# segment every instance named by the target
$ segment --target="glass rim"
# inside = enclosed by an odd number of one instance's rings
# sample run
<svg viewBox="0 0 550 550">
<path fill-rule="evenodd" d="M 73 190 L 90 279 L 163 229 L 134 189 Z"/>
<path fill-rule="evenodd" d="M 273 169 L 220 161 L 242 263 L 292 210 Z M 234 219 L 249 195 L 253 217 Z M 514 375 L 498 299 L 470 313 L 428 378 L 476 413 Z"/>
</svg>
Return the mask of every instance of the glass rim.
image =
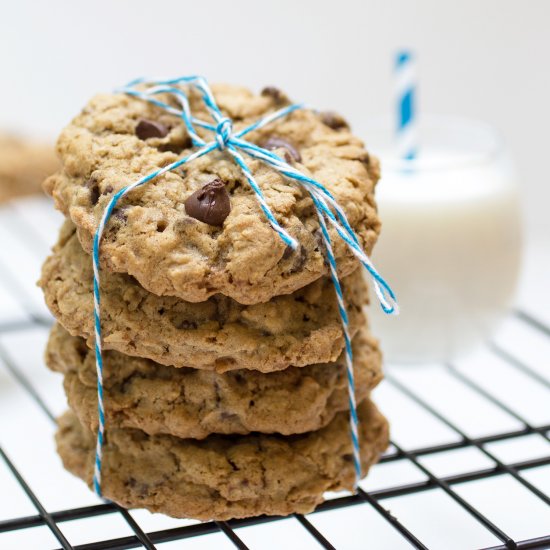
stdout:
<svg viewBox="0 0 550 550">
<path fill-rule="evenodd" d="M 419 116 L 418 127 L 421 132 L 423 128 L 428 129 L 443 130 L 447 132 L 460 131 L 475 132 L 479 138 L 480 134 L 486 142 L 486 145 L 473 150 L 464 159 L 423 159 L 422 156 L 411 159 L 400 158 L 395 155 L 383 157 L 383 171 L 441 171 L 451 169 L 465 169 L 490 163 L 494 161 L 503 151 L 505 147 L 504 139 L 502 135 L 497 129 L 487 122 L 471 117 L 457 115 L 435 114 L 428 113 Z M 367 118 L 364 127 L 365 141 L 368 149 L 377 157 L 381 157 L 369 137 L 372 133 L 393 131 L 395 124 L 395 118 L 387 114 Z M 422 146 L 420 142 L 420 151 Z"/>
</svg>

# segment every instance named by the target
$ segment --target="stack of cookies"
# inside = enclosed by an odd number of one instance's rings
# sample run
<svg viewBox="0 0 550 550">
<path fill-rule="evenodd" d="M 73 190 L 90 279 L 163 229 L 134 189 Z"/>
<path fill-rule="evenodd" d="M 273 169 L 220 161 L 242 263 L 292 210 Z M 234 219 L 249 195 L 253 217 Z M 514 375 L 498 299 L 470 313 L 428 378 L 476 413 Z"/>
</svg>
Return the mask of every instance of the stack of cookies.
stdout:
<svg viewBox="0 0 550 550">
<path fill-rule="evenodd" d="M 322 500 L 324 491 L 352 488 L 354 479 L 343 333 L 316 214 L 306 192 L 257 160 L 248 163 L 276 218 L 300 244 L 296 251 L 286 247 L 267 221 L 241 171 L 226 152 L 215 151 L 132 192 L 112 214 L 101 245 L 101 315 L 103 335 L 106 438 L 103 446 L 102 495 L 127 507 L 143 507 L 178 517 L 217 519 L 311 511 Z M 67 218 L 51 256 L 46 260 L 40 282 L 48 305 L 58 322 L 52 330 L 46 354 L 48 367 L 63 374 L 70 411 L 59 419 L 58 448 L 65 467 L 91 485 L 98 423 L 94 347 L 92 239 L 108 200 L 122 187 L 194 150 L 181 119 L 137 98 L 116 94 L 96 96 L 61 134 L 57 145 L 63 168 L 45 182 L 45 188 Z M 366 252 L 370 254 L 380 229 L 373 195 L 379 167 L 339 116 L 303 110 L 252 133 L 246 138 L 276 152 L 328 187 L 344 209 Z M 380 350 L 369 332 L 363 310 L 368 295 L 357 261 L 333 234 L 353 344 L 363 474 L 387 446 L 387 423 L 370 400 L 370 392 L 381 379 Z M 258 95 L 234 86 L 212 86 L 217 103 L 238 130 L 288 102 L 280 90 L 268 88 Z M 206 121 L 208 116 L 199 97 L 190 92 L 192 113 Z"/>
</svg>

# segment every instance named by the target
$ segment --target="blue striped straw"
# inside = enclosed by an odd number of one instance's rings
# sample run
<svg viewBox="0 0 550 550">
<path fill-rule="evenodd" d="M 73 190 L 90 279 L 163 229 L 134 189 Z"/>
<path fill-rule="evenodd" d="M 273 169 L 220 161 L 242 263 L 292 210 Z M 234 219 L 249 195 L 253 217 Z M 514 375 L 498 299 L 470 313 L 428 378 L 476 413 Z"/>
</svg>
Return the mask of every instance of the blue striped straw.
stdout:
<svg viewBox="0 0 550 550">
<path fill-rule="evenodd" d="M 416 115 L 416 74 L 414 57 L 410 51 L 406 50 L 402 50 L 397 53 L 395 70 L 396 86 L 396 97 L 397 117 L 396 140 L 397 151 L 399 158 L 410 160 L 416 158 L 418 151 L 418 141 Z"/>
</svg>

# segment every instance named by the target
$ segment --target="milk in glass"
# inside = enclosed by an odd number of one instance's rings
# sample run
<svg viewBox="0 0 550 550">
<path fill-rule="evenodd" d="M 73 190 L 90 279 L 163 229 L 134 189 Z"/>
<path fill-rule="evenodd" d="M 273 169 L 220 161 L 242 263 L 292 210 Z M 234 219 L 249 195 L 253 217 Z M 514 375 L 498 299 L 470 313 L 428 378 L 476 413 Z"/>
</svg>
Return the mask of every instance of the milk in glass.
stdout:
<svg viewBox="0 0 550 550">
<path fill-rule="evenodd" d="M 511 167 L 495 134 L 484 125 L 452 118 L 427 118 L 420 130 L 421 145 L 418 159 L 414 161 L 398 161 L 392 153 L 390 136 L 380 128 L 367 135 L 367 147 L 381 158 L 382 176 L 376 192 L 383 232 L 373 254 L 375 265 L 392 286 L 400 303 L 400 317 L 387 317 L 374 305 L 370 308 L 374 334 L 380 337 L 387 360 L 395 362 L 447 361 L 468 352 L 488 338 L 499 321 L 513 303 L 520 259 L 520 229 L 518 188 Z"/>
</svg>

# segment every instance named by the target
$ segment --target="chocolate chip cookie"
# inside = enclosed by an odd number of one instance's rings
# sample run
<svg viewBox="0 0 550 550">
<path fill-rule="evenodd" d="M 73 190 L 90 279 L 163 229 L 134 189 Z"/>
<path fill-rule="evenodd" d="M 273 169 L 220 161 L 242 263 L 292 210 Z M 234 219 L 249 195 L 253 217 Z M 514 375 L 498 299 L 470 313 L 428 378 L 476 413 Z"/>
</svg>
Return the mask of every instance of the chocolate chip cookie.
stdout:
<svg viewBox="0 0 550 550">
<path fill-rule="evenodd" d="M 354 475 L 347 413 L 338 413 L 326 427 L 318 431 L 292 436 L 257 434 L 242 436 L 213 435 L 203 440 L 181 439 L 167 435 L 150 436 L 137 429 L 108 429 L 103 449 L 102 490 L 105 497 L 129 508 L 142 507 L 176 517 L 221 520 L 265 514 L 282 515 L 310 512 L 321 502 L 326 491 L 352 488 Z M 59 452 L 66 468 L 91 485 L 94 463 L 95 435 L 81 424 L 71 411 L 60 418 L 56 439 Z M 361 458 L 363 474 L 388 445 L 388 423 L 370 401 L 366 400 L 359 406 Z"/>
<path fill-rule="evenodd" d="M 344 347 L 344 340 L 333 286 L 329 277 L 322 277 L 291 295 L 277 296 L 269 302 L 246 306 L 220 294 L 200 303 L 185 302 L 175 297 L 160 297 L 144 290 L 132 276 L 105 271 L 101 275 L 103 345 L 106 350 L 112 349 L 128 355 L 146 357 L 160 364 L 223 371 L 235 369 L 253 369 L 268 373 L 288 367 L 335 361 Z M 46 301 L 53 314 L 70 333 L 87 339 L 89 346 L 93 346 L 93 277 L 91 257 L 82 250 L 71 223 L 64 224 L 55 252 L 45 263 L 40 284 L 44 291 Z M 357 270 L 343 280 L 344 293 L 349 315 L 351 336 L 355 334 L 364 321 L 362 306 L 368 299 L 361 271 Z"/>
<path fill-rule="evenodd" d="M 287 248 L 269 224 L 241 170 L 225 151 L 214 151 L 135 190 L 124 199 L 108 224 L 101 248 L 101 257 L 105 269 L 134 276 L 143 287 L 158 295 L 175 296 L 189 302 L 200 302 L 219 292 L 245 305 L 265 302 L 275 296 L 293 292 L 328 274 L 317 217 L 310 197 L 301 187 L 258 160 L 245 159 L 277 220 L 300 244 L 296 251 Z M 57 146 L 63 168 L 45 182 L 44 189 L 54 197 L 57 207 L 75 223 L 83 248 L 89 253 L 99 220 L 110 198 L 121 188 L 193 151 L 190 138 L 180 118 L 142 100 L 121 94 L 108 94 L 95 97 L 61 134 Z M 324 184 L 342 206 L 364 249 L 370 254 L 380 229 L 374 198 L 374 188 L 379 176 L 378 162 L 367 154 L 361 141 L 350 133 L 348 126 L 333 114 L 324 115 L 308 110 L 300 110 L 249 134 L 246 138 L 276 151 L 300 170 Z M 240 87 L 219 85 L 211 87 L 222 112 L 233 120 L 236 131 L 280 107 L 286 100 L 283 93 L 256 95 Z M 331 228 L 335 253 L 341 276 L 349 275 L 357 266 L 357 262 Z M 192 113 L 204 120 L 211 120 L 196 93 L 190 92 Z M 214 138 L 205 129 L 198 132 L 208 141 Z M 223 183 L 214 191 L 209 186 L 215 181 Z M 202 197 L 199 201 L 190 200 L 197 193 Z"/>
<path fill-rule="evenodd" d="M 343 357 L 334 363 L 287 368 L 283 371 L 267 374 L 256 371 L 237 370 L 222 374 L 201 370 L 163 366 L 146 359 L 129 357 L 117 352 L 104 352 L 104 387 L 106 420 L 109 428 L 137 428 L 151 435 L 163 433 L 183 438 L 201 439 L 213 433 L 230 434 L 246 434 L 250 432 L 297 434 L 322 428 L 332 420 L 335 414 L 349 408 L 346 371 Z M 81 338 L 70 336 L 59 324 L 52 329 L 46 353 L 46 362 L 50 369 L 64 373 L 64 384 L 69 404 L 84 425 L 97 429 L 97 380 L 94 354 Z M 380 352 L 375 341 L 364 328 L 353 341 L 357 401 L 362 402 L 381 379 Z"/>
<path fill-rule="evenodd" d="M 44 179 L 56 171 L 60 167 L 52 146 L 34 143 L 18 137 L 6 135 L 0 135 L 0 203 L 19 196 L 33 194 L 42 192 L 41 185 Z"/>
</svg>

